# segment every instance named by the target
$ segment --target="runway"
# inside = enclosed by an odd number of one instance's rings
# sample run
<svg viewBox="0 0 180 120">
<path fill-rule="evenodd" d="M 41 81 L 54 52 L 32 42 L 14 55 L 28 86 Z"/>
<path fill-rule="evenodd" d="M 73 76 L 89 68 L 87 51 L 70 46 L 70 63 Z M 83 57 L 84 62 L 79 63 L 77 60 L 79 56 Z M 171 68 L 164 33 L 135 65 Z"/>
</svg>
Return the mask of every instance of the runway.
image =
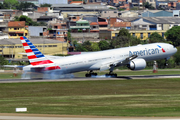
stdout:
<svg viewBox="0 0 180 120">
<path fill-rule="evenodd" d="M 174 117 L 117 117 L 111 116 L 113 117 L 109 116 L 81 116 L 79 115 L 80 116 L 66 115 L 45 115 L 41 114 L 43 115 L 36 114 L 38 115 L 32 114 L 33 115 L 29 114 L 13 114 L 9 113 L 11 114 L 5 113 L 6 114 L 1 113 L 0 116 L 0 120 L 179 120 L 180 118 L 176 117 L 172 118 Z"/>
<path fill-rule="evenodd" d="M 57 79 L 43 79 L 39 78 L 35 79 L 0 79 L 0 83 L 12 83 L 27 82 L 48 82 L 63 81 L 89 81 L 104 80 L 127 80 L 142 79 L 155 79 L 170 78 L 180 78 L 180 74 L 175 74 L 177 75 L 145 75 L 129 76 L 119 76 L 116 78 L 112 78 L 108 77 L 108 78 L 103 76 L 91 77 L 92 78 L 80 77 L 69 78 Z"/>
</svg>

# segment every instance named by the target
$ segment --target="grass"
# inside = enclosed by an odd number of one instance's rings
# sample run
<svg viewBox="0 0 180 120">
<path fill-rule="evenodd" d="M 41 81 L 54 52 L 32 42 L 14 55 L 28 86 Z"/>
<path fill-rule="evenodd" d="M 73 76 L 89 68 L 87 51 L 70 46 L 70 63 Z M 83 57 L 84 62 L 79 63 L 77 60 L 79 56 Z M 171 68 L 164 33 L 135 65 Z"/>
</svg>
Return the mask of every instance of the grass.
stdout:
<svg viewBox="0 0 180 120">
<path fill-rule="evenodd" d="M 21 78 L 21 73 L 19 73 L 15 78 L 13 74 L 14 73 L 0 73 L 0 79 L 14 79 Z"/>
<path fill-rule="evenodd" d="M 157 116 L 161 117 L 166 116 L 180 116 L 180 78 L 173 78 L 171 79 L 131 80 L 119 80 L 95 81 L 65 82 L 52 82 L 30 83 L 4 83 L 0 84 L 0 113 L 14 113 L 16 107 L 27 107 L 28 111 L 27 113 L 44 114 L 82 115 L 87 115 L 110 116 Z"/>
</svg>

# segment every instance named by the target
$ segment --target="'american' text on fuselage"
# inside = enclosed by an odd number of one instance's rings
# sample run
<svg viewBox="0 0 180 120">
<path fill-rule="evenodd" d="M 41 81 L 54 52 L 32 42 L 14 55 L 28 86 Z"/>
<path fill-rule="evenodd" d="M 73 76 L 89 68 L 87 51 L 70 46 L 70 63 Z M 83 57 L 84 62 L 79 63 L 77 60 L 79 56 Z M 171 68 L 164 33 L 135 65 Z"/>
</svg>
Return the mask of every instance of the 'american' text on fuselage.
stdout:
<svg viewBox="0 0 180 120">
<path fill-rule="evenodd" d="M 145 50 L 133 51 L 129 51 L 129 56 L 135 55 L 142 56 L 148 55 L 159 54 L 159 49 L 157 48 L 153 49 L 149 49 L 145 48 Z"/>
</svg>

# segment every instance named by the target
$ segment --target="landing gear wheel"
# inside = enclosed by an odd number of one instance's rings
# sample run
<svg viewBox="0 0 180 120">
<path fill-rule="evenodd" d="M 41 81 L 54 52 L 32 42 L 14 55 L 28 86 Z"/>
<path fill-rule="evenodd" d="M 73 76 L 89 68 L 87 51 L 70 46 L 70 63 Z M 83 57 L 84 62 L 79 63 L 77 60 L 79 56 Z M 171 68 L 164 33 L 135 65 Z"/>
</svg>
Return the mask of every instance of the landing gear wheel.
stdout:
<svg viewBox="0 0 180 120">
<path fill-rule="evenodd" d="M 117 76 L 117 74 L 115 73 L 108 73 L 110 74 L 105 74 L 106 77 L 111 77 L 116 78 Z"/>
<path fill-rule="evenodd" d="M 88 77 L 97 76 L 97 73 L 86 73 L 85 76 Z"/>
<path fill-rule="evenodd" d="M 85 74 L 86 77 L 91 77 L 91 74 L 87 74 L 89 73 Z"/>
<path fill-rule="evenodd" d="M 91 75 L 96 76 L 97 76 L 97 73 L 91 73 Z"/>
</svg>

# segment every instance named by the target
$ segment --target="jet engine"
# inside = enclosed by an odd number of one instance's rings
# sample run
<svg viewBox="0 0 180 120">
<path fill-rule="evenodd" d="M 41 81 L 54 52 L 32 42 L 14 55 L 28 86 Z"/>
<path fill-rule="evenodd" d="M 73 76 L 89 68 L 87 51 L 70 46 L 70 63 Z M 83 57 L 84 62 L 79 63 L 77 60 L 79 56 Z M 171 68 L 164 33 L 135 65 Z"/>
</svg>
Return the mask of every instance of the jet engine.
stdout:
<svg viewBox="0 0 180 120">
<path fill-rule="evenodd" d="M 127 67 L 132 70 L 141 70 L 145 68 L 146 66 L 146 61 L 143 59 L 134 59 L 132 60 L 131 60 Z"/>
</svg>

